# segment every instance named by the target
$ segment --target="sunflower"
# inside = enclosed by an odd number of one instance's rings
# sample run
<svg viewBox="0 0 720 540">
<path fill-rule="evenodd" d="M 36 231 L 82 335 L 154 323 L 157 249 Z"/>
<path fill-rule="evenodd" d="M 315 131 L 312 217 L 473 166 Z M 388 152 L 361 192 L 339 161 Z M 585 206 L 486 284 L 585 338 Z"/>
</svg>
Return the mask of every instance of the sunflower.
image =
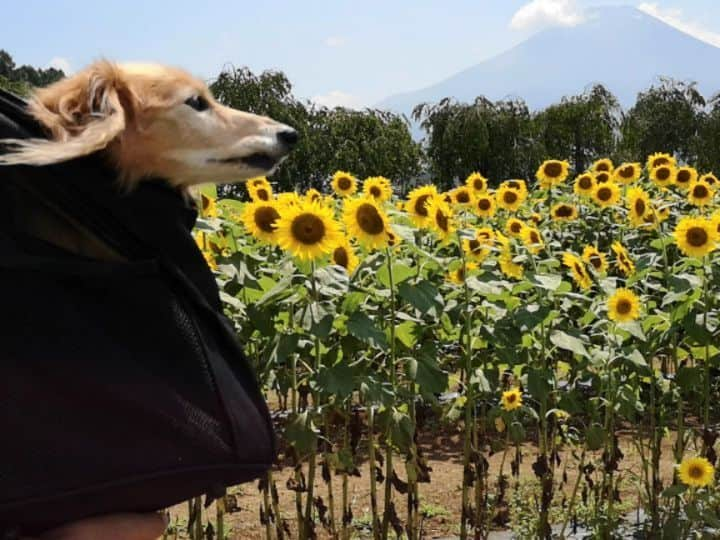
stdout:
<svg viewBox="0 0 720 540">
<path fill-rule="evenodd" d="M 309 188 L 305 194 L 305 198 L 308 202 L 322 204 L 323 200 L 323 196 L 318 190 L 314 188 Z"/>
<path fill-rule="evenodd" d="M 565 203 L 559 203 L 554 206 L 551 210 L 551 216 L 554 221 L 572 221 L 578 218 L 578 210 L 574 205 Z"/>
<path fill-rule="evenodd" d="M 613 182 L 606 182 L 608 183 L 598 184 L 594 189 L 592 195 L 593 201 L 600 206 L 604 208 L 610 206 L 615 205 L 620 201 L 621 195 L 621 191 L 618 185 Z"/>
<path fill-rule="evenodd" d="M 401 242 L 401 238 L 391 229 L 388 229 L 387 234 L 387 239 L 388 247 L 396 247 Z"/>
<path fill-rule="evenodd" d="M 641 187 L 631 187 L 627 193 L 627 199 L 628 216 L 631 222 L 635 226 L 639 226 L 644 224 L 644 218 L 647 213 L 652 210 L 649 196 Z"/>
<path fill-rule="evenodd" d="M 688 256 L 701 258 L 713 251 L 716 247 L 718 236 L 717 228 L 712 221 L 704 218 L 690 217 L 684 217 L 678 223 L 675 229 L 674 234 L 675 240 L 679 248 L 684 254 Z"/>
<path fill-rule="evenodd" d="M 511 251 L 508 249 L 501 252 L 498 258 L 498 263 L 502 273 L 509 278 L 522 279 L 524 274 L 524 269 L 522 265 L 514 262 Z"/>
<path fill-rule="evenodd" d="M 331 252 L 338 244 L 342 238 L 339 225 L 334 219 L 332 210 L 317 203 L 305 200 L 298 207 L 285 207 L 280 217 L 275 223 L 276 232 L 278 245 L 296 257 L 302 260 L 315 260 Z"/>
<path fill-rule="evenodd" d="M 608 316 L 610 320 L 618 322 L 626 322 L 636 320 L 640 317 L 640 301 L 636 294 L 629 289 L 619 288 L 607 301 Z"/>
<path fill-rule="evenodd" d="M 711 188 L 716 189 L 719 185 L 720 187 L 720 180 L 712 173 L 707 173 L 703 175 L 702 175 L 699 180 L 705 182 L 711 186 Z"/>
<path fill-rule="evenodd" d="M 452 191 L 451 194 L 454 205 L 455 204 L 462 207 L 466 207 L 472 205 L 474 197 L 473 193 L 468 187 L 464 186 L 460 186 Z"/>
<path fill-rule="evenodd" d="M 459 285 L 464 283 L 467 275 L 478 267 L 477 264 L 470 262 L 464 264 L 463 266 L 462 264 L 457 268 L 449 273 L 447 277 L 450 282 Z"/>
<path fill-rule="evenodd" d="M 200 215 L 203 217 L 217 217 L 218 213 L 217 204 L 213 197 L 209 197 L 202 192 L 200 195 Z"/>
<path fill-rule="evenodd" d="M 611 181 L 612 179 L 612 175 L 610 172 L 606 171 L 601 171 L 594 173 L 595 182 L 597 185 L 606 183 Z"/>
<path fill-rule="evenodd" d="M 576 178 L 573 189 L 575 194 L 588 197 L 592 195 L 593 191 L 596 186 L 596 181 L 594 175 L 591 173 L 583 173 Z"/>
<path fill-rule="evenodd" d="M 242 223 L 252 236 L 261 241 L 273 244 L 277 243 L 277 237 L 276 226 L 280 217 L 280 214 L 277 203 L 273 201 L 268 202 L 260 201 L 245 204 L 241 218 Z"/>
<path fill-rule="evenodd" d="M 668 166 L 672 168 L 676 167 L 676 159 L 669 154 L 665 153 L 655 153 L 648 157 L 647 164 L 647 169 L 651 171 L 656 168 L 662 166 Z"/>
<path fill-rule="evenodd" d="M 506 232 L 512 237 L 519 238 L 521 237 L 522 232 L 526 226 L 522 220 L 515 218 L 511 218 L 506 221 L 505 228 Z"/>
<path fill-rule="evenodd" d="M 333 264 L 344 267 L 348 274 L 352 274 L 357 266 L 359 261 L 349 241 L 345 236 L 342 239 L 332 252 L 331 260 Z"/>
<path fill-rule="evenodd" d="M 501 208 L 511 211 L 517 211 L 523 203 L 525 199 L 522 192 L 518 190 L 510 188 L 507 186 L 502 186 L 497 190 L 496 197 L 497 205 Z"/>
<path fill-rule="evenodd" d="M 508 412 L 512 411 L 521 407 L 522 405 L 522 394 L 518 388 L 514 388 L 507 391 L 502 392 L 501 405 L 504 410 Z"/>
<path fill-rule="evenodd" d="M 540 232 L 537 228 L 527 226 L 522 229 L 521 238 L 526 247 L 527 247 L 531 253 L 536 254 L 540 252 L 544 247 L 544 243 L 543 238 Z"/>
<path fill-rule="evenodd" d="M 675 171 L 674 184 L 683 190 L 687 190 L 698 178 L 698 174 L 696 170 L 692 167 L 687 166 L 685 167 L 680 167 Z"/>
<path fill-rule="evenodd" d="M 586 245 L 583 251 L 582 258 L 583 261 L 588 264 L 599 274 L 603 274 L 606 272 L 608 265 L 605 254 L 601 252 L 594 246 L 590 245 Z"/>
<path fill-rule="evenodd" d="M 620 184 L 629 184 L 635 182 L 640 178 L 642 171 L 642 167 L 640 163 L 624 163 L 616 168 L 613 174 L 613 180 Z"/>
<path fill-rule="evenodd" d="M 572 253 L 566 252 L 563 256 L 563 264 L 571 270 L 574 280 L 582 290 L 588 290 L 592 285 L 592 281 L 583 262 L 579 257 Z"/>
<path fill-rule="evenodd" d="M 333 176 L 331 182 L 331 186 L 336 194 L 342 197 L 352 196 L 357 190 L 357 179 L 350 173 L 343 171 L 336 171 Z"/>
<path fill-rule="evenodd" d="M 453 215 L 449 205 L 442 199 L 436 196 L 430 203 L 428 210 L 431 228 L 433 229 L 443 242 L 448 240 L 455 230 Z"/>
<path fill-rule="evenodd" d="M 474 202 L 473 207 L 474 211 L 479 217 L 490 218 L 494 216 L 496 211 L 496 201 L 494 193 L 485 192 L 477 195 Z"/>
<path fill-rule="evenodd" d="M 215 257 L 213 253 L 209 251 L 202 251 L 202 254 L 208 266 L 211 270 L 216 271 L 218 270 L 218 266 Z"/>
<path fill-rule="evenodd" d="M 246 186 L 249 195 L 252 201 L 270 201 L 273 197 L 273 193 L 271 185 L 265 177 L 257 177 L 247 181 Z"/>
<path fill-rule="evenodd" d="M 467 258 L 482 262 L 490 253 L 490 248 L 493 246 L 495 238 L 495 233 L 490 227 L 484 227 L 477 230 L 474 238 L 467 238 L 463 240 L 463 249 Z"/>
<path fill-rule="evenodd" d="M 518 191 L 524 201 L 527 197 L 528 193 L 527 185 L 525 181 L 520 179 L 510 179 L 512 180 L 507 180 L 501 183 L 499 187 L 506 187 Z"/>
<path fill-rule="evenodd" d="M 295 192 L 285 192 L 278 194 L 276 201 L 278 205 L 284 207 L 288 207 L 299 206 L 302 202 L 302 198 Z"/>
<path fill-rule="evenodd" d="M 488 186 L 487 179 L 478 172 L 472 172 L 467 178 L 465 182 L 466 187 L 472 192 L 476 195 L 486 191 Z"/>
<path fill-rule="evenodd" d="M 608 158 L 602 158 L 595 161 L 591 167 L 592 172 L 602 172 L 613 173 L 614 167 L 612 160 Z"/>
<path fill-rule="evenodd" d="M 387 178 L 380 176 L 375 177 L 370 177 L 365 180 L 363 184 L 363 193 L 374 200 L 379 203 L 389 200 L 392 196 L 392 188 L 390 182 Z"/>
<path fill-rule="evenodd" d="M 715 474 L 715 469 L 708 459 L 701 457 L 691 457 L 683 460 L 678 467 L 678 476 L 681 482 L 689 486 L 698 488 L 705 487 L 713 483 Z"/>
<path fill-rule="evenodd" d="M 703 207 L 711 203 L 714 195 L 714 192 L 710 185 L 702 181 L 695 181 L 690 187 L 688 191 L 688 201 L 695 206 Z"/>
<path fill-rule="evenodd" d="M 567 178 L 569 171 L 569 164 L 567 161 L 551 160 L 547 160 L 541 164 L 536 173 L 536 177 L 541 187 L 545 189 L 550 188 L 563 182 Z"/>
<path fill-rule="evenodd" d="M 710 219 L 711 222 L 716 231 L 719 240 L 720 242 L 720 210 L 716 211 Z"/>
<path fill-rule="evenodd" d="M 434 198 L 438 196 L 437 188 L 433 185 L 426 185 L 412 190 L 408 195 L 408 199 L 405 207 L 413 223 L 418 227 L 422 227 L 428 224 L 429 219 L 428 208 L 429 202 Z"/>
<path fill-rule="evenodd" d="M 634 274 L 635 270 L 635 265 L 624 246 L 619 241 L 614 241 L 611 247 L 616 256 L 616 265 L 623 274 L 627 276 Z"/>
<path fill-rule="evenodd" d="M 675 170 L 674 166 L 666 165 L 661 165 L 650 170 L 650 178 L 657 186 L 662 187 L 666 187 L 672 184 L 673 180 L 675 176 Z"/>
<path fill-rule="evenodd" d="M 346 199 L 344 204 L 343 215 L 343 220 L 347 230 L 351 237 L 355 238 L 363 245 L 369 248 L 381 248 L 386 246 L 388 241 L 387 232 L 389 229 L 388 219 L 385 213 L 371 197 L 363 198 Z"/>
</svg>

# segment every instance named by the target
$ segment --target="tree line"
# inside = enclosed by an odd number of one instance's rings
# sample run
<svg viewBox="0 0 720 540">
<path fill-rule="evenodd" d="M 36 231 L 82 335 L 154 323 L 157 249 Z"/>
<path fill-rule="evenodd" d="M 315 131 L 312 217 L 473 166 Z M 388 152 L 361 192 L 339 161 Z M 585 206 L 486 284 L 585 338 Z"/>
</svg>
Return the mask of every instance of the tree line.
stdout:
<svg viewBox="0 0 720 540">
<path fill-rule="evenodd" d="M 255 74 L 247 68 L 226 67 L 209 85 L 219 101 L 229 106 L 272 117 L 296 128 L 301 134 L 300 144 L 272 179 L 280 190 L 323 188 L 334 171 L 346 170 L 361 178 L 380 174 L 392 179 L 401 193 L 427 178 L 448 189 L 474 171 L 479 171 L 494 184 L 509 178 L 532 178 L 539 162 L 547 158 L 567 159 L 575 171 L 583 171 L 598 157 L 611 157 L 615 162 L 634 161 L 643 162 L 648 154 L 658 151 L 673 153 L 682 161 L 695 164 L 704 171 L 720 172 L 720 99 L 717 95 L 707 99 L 698 90 L 695 83 L 663 78 L 638 95 L 635 103 L 626 111 L 609 90 L 598 83 L 579 95 L 563 97 L 559 102 L 539 111 L 531 111 L 522 99 L 490 100 L 480 95 L 473 103 L 462 103 L 450 98 L 417 105 L 410 117 L 374 109 L 359 111 L 337 108 L 332 109 L 299 99 L 292 93 L 292 84 L 282 72 L 271 71 Z M 51 83 L 65 75 L 59 70 L 16 66 L 9 54 L 0 49 L 0 87 L 26 95 L 32 87 Z M 418 126 L 425 132 L 422 141 L 413 140 L 412 126 Z M 241 195 L 245 190 L 231 186 L 226 188 L 228 194 Z"/>
</svg>

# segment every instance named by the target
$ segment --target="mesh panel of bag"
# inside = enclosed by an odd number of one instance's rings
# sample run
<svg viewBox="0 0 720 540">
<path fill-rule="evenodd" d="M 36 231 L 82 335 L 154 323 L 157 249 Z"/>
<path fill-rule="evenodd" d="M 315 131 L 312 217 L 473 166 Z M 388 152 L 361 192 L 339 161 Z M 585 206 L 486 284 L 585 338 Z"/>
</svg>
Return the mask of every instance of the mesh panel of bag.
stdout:
<svg viewBox="0 0 720 540">
<path fill-rule="evenodd" d="M 268 410 L 230 324 L 223 314 L 214 279 L 190 233 L 197 215 L 181 195 L 160 181 L 147 181 L 128 194 L 119 191 L 113 174 L 97 155 L 53 167 L 0 166 L 0 195 L 6 206 L 0 214 L 0 414 L 0 533 L 34 534 L 79 518 L 116 512 L 154 511 L 204 493 L 219 494 L 227 486 L 255 479 L 266 471 L 275 457 L 275 442 Z M 24 102 L 0 93 L 0 138 L 43 135 L 40 129 L 23 113 Z"/>
</svg>

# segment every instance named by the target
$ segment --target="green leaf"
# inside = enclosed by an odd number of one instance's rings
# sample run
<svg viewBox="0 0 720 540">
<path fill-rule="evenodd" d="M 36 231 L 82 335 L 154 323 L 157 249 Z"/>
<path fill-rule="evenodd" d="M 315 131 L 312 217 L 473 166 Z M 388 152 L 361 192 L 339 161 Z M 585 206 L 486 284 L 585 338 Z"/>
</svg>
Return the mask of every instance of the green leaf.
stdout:
<svg viewBox="0 0 720 540">
<path fill-rule="evenodd" d="M 578 338 L 570 335 L 562 331 L 556 330 L 550 337 L 550 341 L 559 348 L 570 351 L 574 353 L 585 357 L 589 357 L 589 354 L 582 341 Z"/>
<path fill-rule="evenodd" d="M 426 280 L 422 280 L 414 284 L 410 284 L 406 282 L 401 283 L 398 288 L 398 292 L 399 296 L 423 314 L 437 314 L 442 307 L 443 303 L 443 299 L 438 290 L 433 284 Z"/>
<path fill-rule="evenodd" d="M 602 448 L 604 444 L 605 438 L 605 432 L 603 428 L 598 424 L 593 424 L 587 429 L 586 436 L 586 441 L 588 450 L 592 451 L 596 451 Z"/>
<path fill-rule="evenodd" d="M 346 325 L 349 332 L 355 337 L 375 348 L 386 349 L 388 345 L 384 332 L 377 328 L 372 320 L 364 313 L 360 311 L 355 311 L 349 318 Z"/>
<path fill-rule="evenodd" d="M 298 415 L 286 425 L 284 438 L 291 444 L 301 456 L 309 455 L 316 444 L 318 433 L 313 423 L 308 417 L 307 411 Z"/>
<path fill-rule="evenodd" d="M 679 496 L 687 491 L 687 486 L 680 484 L 676 484 L 668 487 L 662 493 L 662 497 L 671 498 Z"/>
<path fill-rule="evenodd" d="M 417 341 L 417 336 L 419 329 L 418 324 L 412 321 L 407 321 L 395 326 L 395 336 L 403 345 L 411 350 Z"/>
<path fill-rule="evenodd" d="M 318 388 L 324 393 L 334 395 L 341 399 L 351 395 L 356 388 L 355 381 L 356 372 L 350 364 L 344 360 L 342 360 L 330 367 L 321 366 L 317 379 Z"/>
<path fill-rule="evenodd" d="M 555 274 L 536 274 L 531 278 L 533 282 L 539 287 L 546 290 L 552 291 L 556 291 L 562 282 L 562 276 Z"/>
<path fill-rule="evenodd" d="M 403 264 L 394 264 L 392 267 L 393 281 L 396 288 L 401 283 L 417 274 L 417 270 L 409 267 Z M 386 264 L 381 267 L 377 273 L 377 277 L 380 283 L 390 289 L 390 275 L 387 263 Z"/>
<path fill-rule="evenodd" d="M 518 444 L 524 442 L 526 435 L 523 425 L 519 422 L 516 421 L 511 423 L 508 429 L 508 432 L 511 442 Z"/>
<path fill-rule="evenodd" d="M 547 398 L 552 388 L 552 375 L 550 370 L 530 368 L 527 375 L 527 382 L 528 392 L 537 400 L 541 401 Z"/>
<path fill-rule="evenodd" d="M 270 363 L 278 365 L 284 364 L 286 360 L 289 356 L 297 351 L 300 336 L 296 334 L 280 334 L 276 337 L 274 346 L 270 355 Z"/>
</svg>

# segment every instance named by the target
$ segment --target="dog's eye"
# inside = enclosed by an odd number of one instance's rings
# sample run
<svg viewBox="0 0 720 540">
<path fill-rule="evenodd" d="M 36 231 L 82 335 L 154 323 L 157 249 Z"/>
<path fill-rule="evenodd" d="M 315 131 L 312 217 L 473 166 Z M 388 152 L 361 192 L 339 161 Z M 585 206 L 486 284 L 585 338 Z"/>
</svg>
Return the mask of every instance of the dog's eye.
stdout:
<svg viewBox="0 0 720 540">
<path fill-rule="evenodd" d="M 187 99 L 184 103 L 199 112 L 207 110 L 210 106 L 208 100 L 201 96 L 194 96 Z"/>
</svg>

